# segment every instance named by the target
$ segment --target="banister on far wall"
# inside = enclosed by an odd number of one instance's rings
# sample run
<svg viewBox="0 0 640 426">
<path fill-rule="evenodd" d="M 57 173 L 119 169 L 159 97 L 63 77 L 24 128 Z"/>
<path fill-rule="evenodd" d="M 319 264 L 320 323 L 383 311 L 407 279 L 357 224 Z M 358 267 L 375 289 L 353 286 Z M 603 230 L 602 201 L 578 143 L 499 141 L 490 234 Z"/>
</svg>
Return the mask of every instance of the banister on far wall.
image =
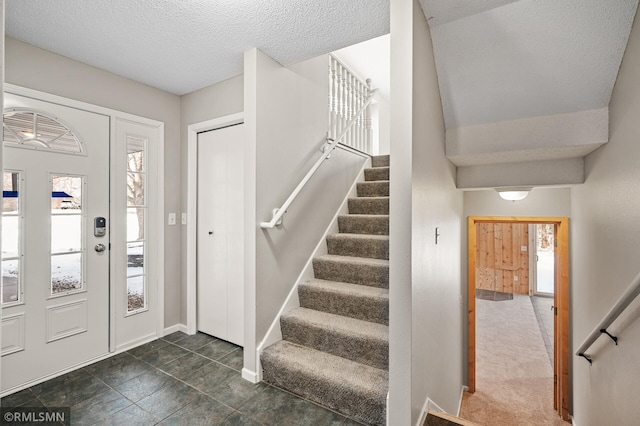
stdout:
<svg viewBox="0 0 640 426">
<path fill-rule="evenodd" d="M 617 345 L 617 338 L 609 333 L 607 329 L 634 300 L 640 293 L 640 272 L 634 279 L 626 290 L 621 296 L 615 304 L 579 347 L 575 354 L 586 359 L 591 365 L 592 359 L 585 353 L 591 346 L 602 334 L 607 334 Z"/>
</svg>

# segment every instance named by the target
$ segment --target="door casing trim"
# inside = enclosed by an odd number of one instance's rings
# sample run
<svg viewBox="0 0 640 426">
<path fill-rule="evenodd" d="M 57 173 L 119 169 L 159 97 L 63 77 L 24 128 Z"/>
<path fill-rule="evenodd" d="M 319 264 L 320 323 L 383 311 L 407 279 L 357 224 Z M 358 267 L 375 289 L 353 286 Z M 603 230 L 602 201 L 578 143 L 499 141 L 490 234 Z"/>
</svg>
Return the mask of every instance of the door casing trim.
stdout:
<svg viewBox="0 0 640 426">
<path fill-rule="evenodd" d="M 155 232 L 157 240 L 157 262 L 159 266 L 164 265 L 164 165 L 164 123 L 159 121 L 65 97 L 4 82 L 3 87 L 4 92 L 70 107 L 109 117 L 110 121 L 110 156 L 113 156 L 116 143 L 115 138 L 115 119 L 123 119 L 157 128 L 158 132 L 157 151 L 157 179 L 156 183 L 157 197 L 156 218 L 157 228 Z M 112 356 L 116 350 L 115 333 L 115 326 L 116 322 L 115 305 L 116 301 L 113 269 L 114 265 L 113 251 L 109 251 L 110 260 L 109 325 L 109 352 Z M 165 305 L 164 300 L 165 276 L 163 267 L 159 267 L 157 271 L 157 301 L 159 307 L 156 319 L 156 335 L 161 338 L 164 334 L 164 319 Z M 113 173 L 110 175 L 110 189 L 109 193 L 110 199 L 114 199 Z M 115 213 L 110 211 L 111 216 Z"/>
<path fill-rule="evenodd" d="M 565 217 L 526 217 L 468 216 L 468 239 L 467 243 L 468 255 L 468 309 L 467 313 L 468 323 L 468 382 L 469 392 L 475 392 L 476 383 L 475 378 L 475 369 L 476 347 L 475 343 L 476 317 L 475 289 L 476 281 L 475 277 L 476 253 L 476 223 L 516 223 L 539 224 L 555 224 L 557 247 L 554 253 L 555 263 L 556 289 L 554 299 L 554 305 L 559 309 L 554 331 L 554 359 L 561 361 L 554 364 L 554 373 L 558 378 L 554 387 L 554 407 L 564 420 L 570 421 L 569 408 L 570 388 L 569 337 L 569 219 Z"/>
<path fill-rule="evenodd" d="M 210 131 L 244 122 L 244 113 L 237 113 L 188 125 L 187 184 L 187 225 L 186 270 L 187 294 L 187 334 L 191 335 L 197 332 L 197 307 L 196 303 L 197 291 L 197 166 L 198 161 L 197 145 L 198 133 Z"/>
</svg>

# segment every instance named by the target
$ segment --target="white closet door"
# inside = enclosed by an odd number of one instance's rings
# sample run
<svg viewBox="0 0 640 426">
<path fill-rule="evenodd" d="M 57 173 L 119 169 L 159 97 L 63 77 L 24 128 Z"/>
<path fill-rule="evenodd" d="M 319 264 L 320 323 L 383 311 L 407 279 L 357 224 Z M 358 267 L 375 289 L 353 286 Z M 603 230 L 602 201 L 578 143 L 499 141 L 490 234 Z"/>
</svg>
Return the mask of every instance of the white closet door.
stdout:
<svg viewBox="0 0 640 426">
<path fill-rule="evenodd" d="M 243 226 L 243 125 L 237 125 L 198 134 L 198 206 L 197 239 L 197 324 L 198 330 L 239 345 L 243 344 L 244 315 Z"/>
</svg>

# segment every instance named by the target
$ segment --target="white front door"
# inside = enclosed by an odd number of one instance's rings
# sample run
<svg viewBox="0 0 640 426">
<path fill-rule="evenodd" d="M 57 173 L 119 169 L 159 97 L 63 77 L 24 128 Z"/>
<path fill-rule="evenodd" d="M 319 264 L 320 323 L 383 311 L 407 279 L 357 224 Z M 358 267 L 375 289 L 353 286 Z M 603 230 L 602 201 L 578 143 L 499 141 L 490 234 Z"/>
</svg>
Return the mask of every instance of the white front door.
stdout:
<svg viewBox="0 0 640 426">
<path fill-rule="evenodd" d="M 5 99 L 4 164 L 2 257 L 3 286 L 2 333 L 2 391 L 6 392 L 40 380 L 106 354 L 109 349 L 109 146 L 110 120 L 107 116 L 7 93 Z M 66 126 L 76 137 L 76 141 L 70 133 L 63 134 Z"/>
<path fill-rule="evenodd" d="M 244 272 L 243 217 L 244 213 L 243 190 L 243 143 L 244 125 L 236 125 L 198 134 L 198 197 L 197 250 L 197 329 L 203 332 L 242 346 L 244 329 Z"/>
</svg>

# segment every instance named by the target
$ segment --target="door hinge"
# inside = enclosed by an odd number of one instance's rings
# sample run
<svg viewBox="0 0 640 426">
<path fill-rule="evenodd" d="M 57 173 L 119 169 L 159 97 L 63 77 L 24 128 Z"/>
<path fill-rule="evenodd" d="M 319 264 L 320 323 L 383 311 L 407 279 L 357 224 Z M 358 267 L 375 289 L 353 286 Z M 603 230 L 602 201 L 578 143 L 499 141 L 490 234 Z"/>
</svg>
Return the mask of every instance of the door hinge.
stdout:
<svg viewBox="0 0 640 426">
<path fill-rule="evenodd" d="M 558 308 L 554 306 L 553 308 L 554 312 L 554 315 L 557 316 L 558 314 Z"/>
<path fill-rule="evenodd" d="M 558 247 L 558 243 L 557 239 L 554 239 L 554 247 L 556 248 Z"/>
<path fill-rule="evenodd" d="M 557 374 L 554 374 L 554 385 L 557 384 Z"/>
</svg>

